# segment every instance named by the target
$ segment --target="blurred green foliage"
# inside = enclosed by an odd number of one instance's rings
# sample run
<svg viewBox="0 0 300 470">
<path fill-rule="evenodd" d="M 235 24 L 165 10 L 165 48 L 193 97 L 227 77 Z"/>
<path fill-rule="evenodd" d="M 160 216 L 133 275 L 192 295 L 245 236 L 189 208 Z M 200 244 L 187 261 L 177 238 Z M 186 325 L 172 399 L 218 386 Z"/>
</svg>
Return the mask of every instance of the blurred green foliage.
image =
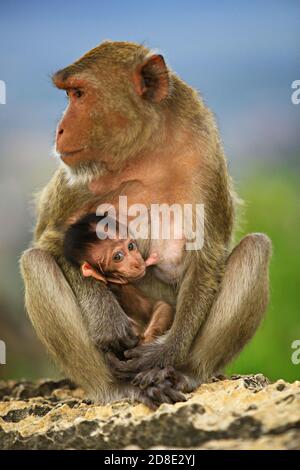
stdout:
<svg viewBox="0 0 300 470">
<path fill-rule="evenodd" d="M 239 186 L 239 195 L 245 200 L 244 219 L 238 238 L 249 232 L 264 232 L 272 239 L 273 247 L 273 254 L 270 271 L 271 289 L 271 299 L 267 314 L 259 330 L 253 339 L 237 359 L 228 369 L 227 373 L 253 373 L 262 372 L 271 379 L 283 378 L 292 381 L 300 378 L 300 365 L 292 365 L 291 358 L 293 350 L 290 346 L 295 339 L 300 339 L 300 251 L 299 247 L 300 239 L 300 183 L 299 172 L 270 167 L 245 178 Z"/>
</svg>

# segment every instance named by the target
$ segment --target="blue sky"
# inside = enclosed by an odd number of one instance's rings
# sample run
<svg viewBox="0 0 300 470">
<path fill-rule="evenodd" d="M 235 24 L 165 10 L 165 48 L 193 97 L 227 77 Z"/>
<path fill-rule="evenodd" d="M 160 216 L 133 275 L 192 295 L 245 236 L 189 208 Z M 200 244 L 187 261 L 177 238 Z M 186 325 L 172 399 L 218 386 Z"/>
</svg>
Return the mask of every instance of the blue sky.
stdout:
<svg viewBox="0 0 300 470">
<path fill-rule="evenodd" d="M 230 160 L 237 161 L 237 165 L 254 158 L 278 159 L 293 155 L 300 148 L 300 108 L 291 104 L 291 81 L 300 78 L 300 2 L 296 0 L 280 1 L 275 0 L 245 1 L 230 0 L 218 1 L 123 1 L 58 1 L 44 2 L 31 0 L 3 2 L 0 7 L 0 78 L 7 83 L 7 105 L 0 107 L 0 137 L 7 150 L 12 137 L 27 134 L 29 141 L 32 134 L 39 136 L 42 151 L 47 154 L 53 138 L 53 130 L 65 103 L 64 97 L 52 87 L 49 77 L 52 72 L 68 64 L 104 39 L 143 41 L 151 47 L 159 49 L 179 75 L 200 91 L 215 113 L 222 133 L 224 144 Z"/>
</svg>

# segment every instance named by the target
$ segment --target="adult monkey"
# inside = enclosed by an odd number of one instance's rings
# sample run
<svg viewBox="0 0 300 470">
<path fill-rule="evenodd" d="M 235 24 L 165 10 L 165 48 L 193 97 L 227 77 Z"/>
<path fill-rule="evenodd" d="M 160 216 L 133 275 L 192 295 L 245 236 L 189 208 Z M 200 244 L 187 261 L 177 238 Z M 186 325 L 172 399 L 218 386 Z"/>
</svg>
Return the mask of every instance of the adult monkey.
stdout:
<svg viewBox="0 0 300 470">
<path fill-rule="evenodd" d="M 216 126 L 212 115 L 195 91 L 178 78 L 166 65 L 161 55 L 153 54 L 144 46 L 125 42 L 105 42 L 53 76 L 55 86 L 68 92 L 69 104 L 57 129 L 56 144 L 62 163 L 41 195 L 38 206 L 38 218 L 33 246 L 22 255 L 21 266 L 25 287 L 25 302 L 32 322 L 41 340 L 70 377 L 86 389 L 90 396 L 103 402 L 125 396 L 152 400 L 156 403 L 181 399 L 175 388 L 183 390 L 207 379 L 223 367 L 237 354 L 256 331 L 268 303 L 268 265 L 271 248 L 269 239 L 263 234 L 248 235 L 230 253 L 229 249 L 234 221 L 234 196 Z M 176 314 L 171 330 L 158 342 L 135 348 L 136 340 L 130 322 L 110 292 L 92 279 L 84 280 L 79 271 L 68 265 L 62 256 L 62 238 L 68 224 L 103 202 L 118 204 L 119 194 L 128 196 L 128 204 L 142 203 L 149 207 L 151 203 L 205 204 L 205 237 L 203 249 L 196 251 L 186 251 L 180 241 L 158 241 L 156 249 L 166 262 L 162 265 L 160 279 L 149 272 L 141 286 L 150 295 L 176 304 Z M 129 361 L 120 361 L 113 353 L 126 350 Z M 149 253 L 150 239 L 140 246 L 145 255 Z M 169 282 L 170 272 L 177 272 L 176 284 Z M 175 368 L 175 378 L 169 376 L 169 365 Z M 105 359 L 103 351 L 111 351 Z"/>
</svg>

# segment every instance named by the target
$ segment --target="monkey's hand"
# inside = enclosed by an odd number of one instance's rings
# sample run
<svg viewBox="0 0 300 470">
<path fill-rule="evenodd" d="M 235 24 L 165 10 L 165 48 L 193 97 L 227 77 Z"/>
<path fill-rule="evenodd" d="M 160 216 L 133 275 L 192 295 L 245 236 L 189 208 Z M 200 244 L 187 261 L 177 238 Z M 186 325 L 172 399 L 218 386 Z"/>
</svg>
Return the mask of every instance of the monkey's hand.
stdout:
<svg viewBox="0 0 300 470">
<path fill-rule="evenodd" d="M 101 331 L 101 340 L 96 341 L 98 348 L 105 352 L 111 351 L 117 354 L 123 353 L 124 351 L 135 347 L 138 343 L 140 339 L 136 322 L 130 318 L 126 315 L 124 315 L 124 321 L 116 325 L 112 328 L 107 327 Z"/>
<path fill-rule="evenodd" d="M 145 364 L 141 355 L 136 357 L 138 353 L 142 352 L 148 347 L 143 345 L 133 349 L 124 353 L 125 357 L 130 359 L 126 361 L 119 360 L 114 354 L 110 353 L 106 355 L 107 361 L 115 378 L 122 381 L 131 381 L 133 385 L 137 386 L 147 394 L 154 394 L 158 393 L 157 387 L 160 389 L 161 396 L 166 395 L 171 399 L 172 395 L 177 397 L 176 401 L 179 401 L 179 395 L 182 400 L 182 395 L 175 394 L 172 392 L 187 392 L 191 390 L 185 377 L 182 373 L 170 366 L 160 364 L 159 366 L 152 363 L 146 368 L 144 368 Z M 134 357 L 132 359 L 128 357 Z"/>
</svg>

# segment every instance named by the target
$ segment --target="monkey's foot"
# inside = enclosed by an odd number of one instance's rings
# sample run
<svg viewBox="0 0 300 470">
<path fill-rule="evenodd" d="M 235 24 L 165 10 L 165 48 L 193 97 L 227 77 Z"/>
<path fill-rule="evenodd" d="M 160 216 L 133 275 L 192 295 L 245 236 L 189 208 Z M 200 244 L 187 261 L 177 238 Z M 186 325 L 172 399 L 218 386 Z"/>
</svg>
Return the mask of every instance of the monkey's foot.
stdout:
<svg viewBox="0 0 300 470">
<path fill-rule="evenodd" d="M 106 356 L 108 363 L 115 378 L 121 381 L 130 381 L 135 387 L 139 388 L 140 392 L 141 401 L 154 409 L 162 403 L 173 403 L 186 400 L 186 399 L 182 392 L 190 392 L 191 390 L 185 377 L 182 373 L 170 366 L 164 368 L 156 367 L 150 368 L 146 371 L 136 372 L 135 368 L 130 370 L 130 361 L 122 361 L 112 353 L 108 353 Z"/>
<path fill-rule="evenodd" d="M 144 390 L 149 387 L 156 386 L 163 386 L 164 384 L 173 388 L 171 389 L 181 392 L 189 392 L 188 382 L 183 374 L 175 369 L 171 366 L 169 366 L 161 369 L 156 367 L 147 371 L 143 371 L 137 374 L 132 381 L 132 384 L 139 387 L 140 389 Z"/>
<path fill-rule="evenodd" d="M 139 400 L 150 408 L 154 410 L 158 408 L 162 403 L 166 403 L 173 404 L 179 402 L 184 402 L 188 399 L 180 391 L 176 390 L 172 387 L 171 383 L 167 381 L 163 383 L 150 386 L 142 390 L 140 388 Z"/>
</svg>

